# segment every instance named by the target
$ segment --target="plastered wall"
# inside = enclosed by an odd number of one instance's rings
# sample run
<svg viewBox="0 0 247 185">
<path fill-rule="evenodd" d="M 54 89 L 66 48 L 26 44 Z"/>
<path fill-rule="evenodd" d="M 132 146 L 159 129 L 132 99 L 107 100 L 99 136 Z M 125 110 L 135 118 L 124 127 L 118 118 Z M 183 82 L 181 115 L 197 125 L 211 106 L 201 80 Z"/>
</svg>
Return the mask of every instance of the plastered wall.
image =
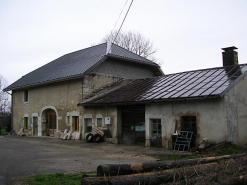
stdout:
<svg viewBox="0 0 247 185">
<path fill-rule="evenodd" d="M 102 107 L 98 107 L 84 108 L 84 112 L 83 119 L 90 118 L 92 119 L 92 127 L 97 127 L 97 118 L 102 118 L 102 127 L 104 128 L 108 128 L 111 133 L 113 139 L 110 139 L 112 142 L 117 143 L 118 143 L 118 128 L 117 130 L 119 120 L 117 119 L 120 119 L 117 114 L 117 110 L 116 106 L 106 106 Z M 110 125 L 106 125 L 105 122 L 105 117 L 110 117 L 111 121 L 111 123 Z M 85 138 L 87 133 L 86 132 L 84 129 L 82 132 L 82 137 Z M 84 122 L 84 128 L 86 128 L 85 121 Z M 106 138 L 107 139 L 108 141 L 108 138 Z"/>
<path fill-rule="evenodd" d="M 164 147 L 168 148 L 168 141 L 171 140 L 171 136 L 176 130 L 180 132 L 181 126 L 181 116 L 197 116 L 197 142 L 201 140 L 206 137 L 212 142 L 221 142 L 226 140 L 226 129 L 225 118 L 224 99 L 208 99 L 206 100 L 196 100 L 185 102 L 187 101 L 168 102 L 152 104 L 147 104 L 146 107 L 145 117 L 146 131 L 146 146 L 150 146 L 151 128 L 150 119 L 161 119 L 162 129 L 162 143 Z M 177 123 L 177 128 L 175 127 Z"/>
<path fill-rule="evenodd" d="M 224 97 L 225 103 L 226 118 L 227 128 L 228 140 L 236 144 L 238 144 L 243 145 L 247 143 L 247 135 L 246 133 L 247 127 L 247 82 L 246 76 L 240 80 Z"/>
</svg>

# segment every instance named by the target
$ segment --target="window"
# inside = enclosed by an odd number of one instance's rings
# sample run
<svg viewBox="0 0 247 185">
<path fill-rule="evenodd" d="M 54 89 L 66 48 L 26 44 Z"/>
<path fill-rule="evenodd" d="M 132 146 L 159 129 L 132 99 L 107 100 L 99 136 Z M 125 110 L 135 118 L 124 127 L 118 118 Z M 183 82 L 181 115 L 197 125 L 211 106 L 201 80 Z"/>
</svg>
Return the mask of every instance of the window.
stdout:
<svg viewBox="0 0 247 185">
<path fill-rule="evenodd" d="M 28 129 L 28 117 L 24 117 L 24 129 Z"/>
<path fill-rule="evenodd" d="M 196 134 L 196 116 L 182 116 L 181 119 L 181 131 L 193 131 L 194 134 Z"/>
<path fill-rule="evenodd" d="M 74 116 L 72 117 L 73 123 L 73 127 L 74 131 L 79 131 L 79 117 L 78 116 Z"/>
<path fill-rule="evenodd" d="M 91 132 L 92 130 L 92 119 L 90 118 L 86 118 L 85 121 L 86 127 L 86 131 L 84 132 L 88 133 L 86 132 Z"/>
<path fill-rule="evenodd" d="M 153 136 L 161 136 L 161 119 L 151 119 L 152 129 Z"/>
<path fill-rule="evenodd" d="M 97 118 L 97 127 L 102 127 L 102 118 Z"/>
<path fill-rule="evenodd" d="M 24 93 L 24 102 L 28 102 L 29 99 L 28 94 L 28 90 L 25 90 Z"/>
</svg>

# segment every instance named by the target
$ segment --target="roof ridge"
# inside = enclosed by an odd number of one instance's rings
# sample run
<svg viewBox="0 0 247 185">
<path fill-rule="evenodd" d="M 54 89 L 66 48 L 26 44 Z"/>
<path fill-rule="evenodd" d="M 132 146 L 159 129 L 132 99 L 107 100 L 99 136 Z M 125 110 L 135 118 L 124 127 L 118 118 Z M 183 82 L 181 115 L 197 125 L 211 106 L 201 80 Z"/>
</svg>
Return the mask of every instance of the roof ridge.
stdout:
<svg viewBox="0 0 247 185">
<path fill-rule="evenodd" d="M 146 58 L 131 51 L 120 46 L 116 44 L 112 43 L 112 44 L 125 50 L 132 53 L 133 54 L 138 56 L 144 59 L 149 61 L 150 62 L 158 65 L 158 64 Z M 112 54 L 112 53 L 111 52 L 111 54 Z M 126 58 L 127 58 L 127 57 L 126 56 Z"/>
<path fill-rule="evenodd" d="M 79 52 L 85 50 L 90 49 L 94 47 L 97 47 L 101 45 L 105 44 L 107 43 L 103 43 L 96 45 L 82 49 L 68 53 L 61 56 L 61 57 L 64 56 L 74 53 Z M 60 58 L 60 57 L 59 56 L 59 58 Z"/>
<path fill-rule="evenodd" d="M 227 66 L 217 67 L 210 68 L 200 69 L 188 71 L 179 72 L 168 74 L 163 75 L 165 76 L 174 75 L 179 74 L 192 72 L 201 71 L 209 70 L 216 69 L 220 69 L 229 67 L 236 66 L 247 65 L 247 63 L 243 63 L 245 64 L 231 65 Z M 161 77 L 160 75 L 159 77 Z"/>
</svg>

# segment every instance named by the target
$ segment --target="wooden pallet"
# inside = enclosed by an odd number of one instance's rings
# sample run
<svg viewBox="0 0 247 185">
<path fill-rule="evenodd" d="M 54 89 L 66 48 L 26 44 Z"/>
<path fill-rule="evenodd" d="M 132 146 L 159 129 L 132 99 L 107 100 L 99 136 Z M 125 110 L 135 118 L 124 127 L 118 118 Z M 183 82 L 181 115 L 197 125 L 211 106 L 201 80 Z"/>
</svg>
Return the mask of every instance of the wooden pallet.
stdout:
<svg viewBox="0 0 247 185">
<path fill-rule="evenodd" d="M 91 132 L 93 135 L 98 134 L 100 134 L 102 137 L 104 134 L 104 133 L 100 128 L 96 127 L 94 127 Z"/>
</svg>

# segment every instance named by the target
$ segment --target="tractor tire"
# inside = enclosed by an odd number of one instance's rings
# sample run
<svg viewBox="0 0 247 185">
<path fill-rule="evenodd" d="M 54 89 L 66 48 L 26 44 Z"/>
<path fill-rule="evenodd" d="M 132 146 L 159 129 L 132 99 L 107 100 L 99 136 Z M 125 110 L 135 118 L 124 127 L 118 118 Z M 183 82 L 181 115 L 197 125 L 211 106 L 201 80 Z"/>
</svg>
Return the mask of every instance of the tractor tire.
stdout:
<svg viewBox="0 0 247 185">
<path fill-rule="evenodd" d="M 94 142 L 97 143 L 101 142 L 103 138 L 100 134 L 95 134 L 93 138 L 94 138 Z"/>
<path fill-rule="evenodd" d="M 90 134 L 87 134 L 86 138 L 86 142 L 88 142 L 88 143 L 93 141 L 94 137 L 93 134 L 89 133 Z"/>
</svg>

